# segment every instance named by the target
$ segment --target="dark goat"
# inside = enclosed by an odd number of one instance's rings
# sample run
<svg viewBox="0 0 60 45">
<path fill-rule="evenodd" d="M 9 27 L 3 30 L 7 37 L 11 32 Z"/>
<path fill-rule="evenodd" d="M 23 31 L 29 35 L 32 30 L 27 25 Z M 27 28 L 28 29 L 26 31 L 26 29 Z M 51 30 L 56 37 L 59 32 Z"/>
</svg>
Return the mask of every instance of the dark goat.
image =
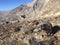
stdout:
<svg viewBox="0 0 60 45">
<path fill-rule="evenodd" d="M 52 27 L 52 24 L 48 22 L 49 23 L 44 23 L 41 25 L 41 29 L 46 31 L 48 35 L 54 34 L 60 30 L 60 27 L 57 25 Z"/>
<path fill-rule="evenodd" d="M 21 15 L 21 17 L 25 19 L 27 17 L 25 15 Z"/>
<path fill-rule="evenodd" d="M 54 34 L 60 30 L 60 27 L 59 26 L 55 26 L 53 27 L 52 28 L 52 34 Z"/>
<path fill-rule="evenodd" d="M 52 31 L 52 24 L 48 22 L 49 23 L 44 23 L 41 25 L 41 29 L 45 31 L 46 31 L 46 33 L 50 34 Z"/>
</svg>

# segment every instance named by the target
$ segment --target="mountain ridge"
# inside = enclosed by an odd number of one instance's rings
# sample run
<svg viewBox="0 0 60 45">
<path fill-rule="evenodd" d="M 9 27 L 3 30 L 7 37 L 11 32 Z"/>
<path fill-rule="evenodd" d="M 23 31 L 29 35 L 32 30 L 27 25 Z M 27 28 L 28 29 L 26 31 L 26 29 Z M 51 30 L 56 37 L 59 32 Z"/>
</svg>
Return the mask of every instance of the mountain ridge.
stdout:
<svg viewBox="0 0 60 45">
<path fill-rule="evenodd" d="M 12 10 L 8 11 L 7 11 L 0 16 L 4 21 L 5 19 L 8 20 L 12 20 L 16 18 L 17 20 L 20 19 L 20 21 L 22 17 L 20 16 L 25 15 L 27 19 L 28 18 L 40 18 L 44 17 L 42 18 L 47 17 L 52 17 L 50 16 L 58 15 L 59 17 L 60 13 L 60 0 L 34 0 L 34 1 L 25 5 L 23 5 L 19 6 Z M 5 16 L 2 16 L 3 15 Z"/>
</svg>

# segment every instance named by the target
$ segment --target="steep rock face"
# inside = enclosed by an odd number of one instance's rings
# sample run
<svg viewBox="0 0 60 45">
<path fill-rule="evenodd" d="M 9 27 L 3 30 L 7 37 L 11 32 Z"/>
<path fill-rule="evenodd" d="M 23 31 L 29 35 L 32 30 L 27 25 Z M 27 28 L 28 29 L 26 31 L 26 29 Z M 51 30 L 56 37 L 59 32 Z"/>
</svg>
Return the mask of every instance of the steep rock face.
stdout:
<svg viewBox="0 0 60 45">
<path fill-rule="evenodd" d="M 17 20 L 20 19 L 21 21 L 21 15 L 25 15 L 27 17 L 32 19 L 33 18 L 39 18 L 37 17 L 41 18 L 50 17 L 52 17 L 50 16 L 55 17 L 60 15 L 60 0 L 34 0 L 34 1 L 28 4 L 19 6 L 16 8 L 12 10 L 6 12 L 0 15 L 1 20 L 2 20 L 3 20 L 3 21 L 1 21 L 0 21 L 1 22 L 5 22 L 4 21 L 4 20 L 9 20 L 9 21 L 13 20 Z M 3 15 L 5 16 L 2 16 Z"/>
<path fill-rule="evenodd" d="M 40 8 L 41 9 L 45 2 L 45 0 L 36 0 L 33 5 L 33 9 L 37 10 L 35 9 Z"/>
<path fill-rule="evenodd" d="M 43 7 L 41 10 L 43 12 L 44 16 L 45 14 L 49 14 L 49 15 L 53 14 L 52 15 L 58 12 L 59 12 L 60 8 L 60 0 L 49 0 Z M 52 14 L 50 14 L 50 13 L 51 13 Z"/>
<path fill-rule="evenodd" d="M 33 15 L 35 15 L 35 12 L 40 11 L 43 6 L 45 2 L 45 0 L 37 0 L 33 1 L 33 2 L 26 5 L 22 5 L 10 11 L 11 12 L 7 15 L 11 14 L 12 15 L 16 15 L 20 16 L 23 15 L 27 15 L 27 17 Z"/>
</svg>

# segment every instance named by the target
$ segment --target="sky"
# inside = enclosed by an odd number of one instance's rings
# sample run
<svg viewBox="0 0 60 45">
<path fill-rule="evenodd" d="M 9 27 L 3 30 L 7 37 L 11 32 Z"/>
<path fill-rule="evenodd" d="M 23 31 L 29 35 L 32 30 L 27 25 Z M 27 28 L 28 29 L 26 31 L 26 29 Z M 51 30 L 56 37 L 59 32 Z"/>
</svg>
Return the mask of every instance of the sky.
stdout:
<svg viewBox="0 0 60 45">
<path fill-rule="evenodd" d="M 32 2 L 34 0 L 0 0 L 0 11 L 6 11 L 11 10 L 23 4 L 26 4 Z"/>
</svg>

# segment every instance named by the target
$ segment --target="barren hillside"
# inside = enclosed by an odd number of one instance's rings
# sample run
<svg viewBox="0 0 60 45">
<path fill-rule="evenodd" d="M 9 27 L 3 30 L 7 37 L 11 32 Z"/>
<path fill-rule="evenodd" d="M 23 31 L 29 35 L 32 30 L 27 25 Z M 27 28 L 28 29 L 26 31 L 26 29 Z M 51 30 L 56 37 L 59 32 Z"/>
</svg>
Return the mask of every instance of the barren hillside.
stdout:
<svg viewBox="0 0 60 45">
<path fill-rule="evenodd" d="M 60 0 L 34 0 L 34 1 L 26 5 L 22 5 L 12 10 L 4 12 L 3 14 L 0 14 L 0 23 L 1 21 L 0 26 L 0 45 L 60 45 Z"/>
</svg>

